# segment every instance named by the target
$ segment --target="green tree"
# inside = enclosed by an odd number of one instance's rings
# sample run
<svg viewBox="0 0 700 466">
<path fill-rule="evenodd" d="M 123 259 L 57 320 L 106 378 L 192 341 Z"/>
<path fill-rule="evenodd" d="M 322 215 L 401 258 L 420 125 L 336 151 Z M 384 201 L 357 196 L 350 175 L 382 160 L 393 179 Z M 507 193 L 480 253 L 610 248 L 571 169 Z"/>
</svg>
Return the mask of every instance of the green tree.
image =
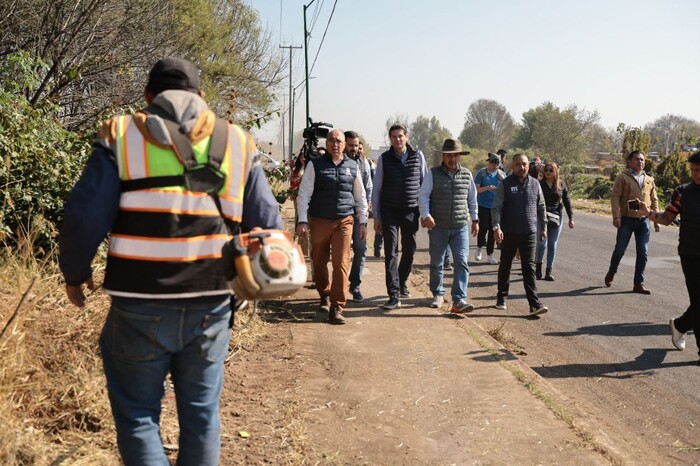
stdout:
<svg viewBox="0 0 700 466">
<path fill-rule="evenodd" d="M 632 127 L 628 126 L 623 123 L 618 123 L 617 132 L 623 135 L 622 146 L 622 151 L 623 161 L 626 162 L 626 158 L 629 153 L 635 150 L 638 150 L 645 154 L 648 154 L 651 144 L 651 136 L 649 132 L 637 127 Z"/>
<path fill-rule="evenodd" d="M 592 141 L 599 118 L 597 111 L 587 111 L 572 104 L 562 110 L 551 102 L 545 102 L 536 108 L 526 111 L 523 115 L 523 123 L 519 130 L 515 140 L 515 146 L 528 148 L 534 150 L 537 155 L 560 164 L 567 163 L 573 163 L 582 161 L 592 147 Z"/>
<path fill-rule="evenodd" d="M 690 181 L 690 172 L 687 162 L 687 158 L 678 148 L 662 160 L 656 168 L 656 176 L 655 178 L 656 184 L 663 188 L 672 189 L 683 183 Z"/>
<path fill-rule="evenodd" d="M 440 150 L 445 139 L 452 137 L 450 131 L 441 125 L 438 119 L 434 116 L 430 118 L 419 116 L 410 126 L 409 132 L 410 136 L 409 142 L 413 148 L 420 149 L 424 154 L 428 164 L 437 165 L 441 162 Z"/>
<path fill-rule="evenodd" d="M 486 99 L 480 99 L 470 104 L 466 114 L 464 126 L 460 134 L 459 138 L 462 143 L 470 147 L 478 148 L 493 152 L 502 147 L 506 147 L 512 140 L 516 126 L 514 119 L 509 113 L 505 106 L 494 100 Z"/>
<path fill-rule="evenodd" d="M 54 105 L 45 102 L 40 106 L 32 107 L 27 100 L 16 92 L 17 85 L 34 86 L 41 78 L 42 63 L 31 59 L 25 52 L 9 55 L 0 67 L 0 76 L 13 76 L 15 80 L 0 80 L 0 160 L 4 161 L 0 166 L 0 192 L 2 196 L 0 208 L 0 240 L 7 245 L 16 245 L 22 237 L 30 239 L 35 246 L 47 252 L 52 249 L 57 226 L 62 219 L 64 203 L 71 189 L 81 172 L 90 150 L 90 137 L 66 131 L 55 117 L 57 110 Z"/>
</svg>

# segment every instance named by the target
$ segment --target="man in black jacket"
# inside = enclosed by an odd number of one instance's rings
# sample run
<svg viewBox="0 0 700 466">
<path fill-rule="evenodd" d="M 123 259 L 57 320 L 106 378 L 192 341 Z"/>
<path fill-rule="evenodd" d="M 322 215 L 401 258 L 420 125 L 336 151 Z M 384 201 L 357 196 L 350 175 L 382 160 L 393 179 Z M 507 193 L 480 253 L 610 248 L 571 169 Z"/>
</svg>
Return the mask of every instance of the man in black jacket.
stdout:
<svg viewBox="0 0 700 466">
<path fill-rule="evenodd" d="M 407 143 L 407 131 L 404 125 L 397 124 L 390 127 L 389 134 L 392 148 L 381 155 L 377 162 L 372 199 L 375 230 L 384 236 L 386 285 L 389 299 L 382 307 L 388 311 L 401 306 L 400 297 L 411 297 L 406 281 L 411 272 L 416 245 L 416 234 L 419 224 L 419 210 L 418 195 L 421 183 L 427 172 L 425 159 L 421 151 L 412 149 Z M 402 256 L 398 261 L 398 252 L 399 230 L 401 235 L 401 244 Z"/>
<path fill-rule="evenodd" d="M 535 255 L 537 228 L 539 222 L 542 239 L 546 238 L 546 222 L 544 197 L 539 182 L 528 174 L 529 162 L 526 154 L 515 154 L 512 160 L 512 174 L 499 183 L 492 207 L 492 221 L 496 242 L 501 245 L 501 258 L 498 273 L 497 309 L 507 310 L 506 300 L 509 290 L 509 278 L 513 259 L 517 251 L 520 252 L 524 285 L 530 308 L 530 315 L 537 315 L 545 313 L 549 310 L 539 301 L 536 288 L 534 259 Z"/>
</svg>

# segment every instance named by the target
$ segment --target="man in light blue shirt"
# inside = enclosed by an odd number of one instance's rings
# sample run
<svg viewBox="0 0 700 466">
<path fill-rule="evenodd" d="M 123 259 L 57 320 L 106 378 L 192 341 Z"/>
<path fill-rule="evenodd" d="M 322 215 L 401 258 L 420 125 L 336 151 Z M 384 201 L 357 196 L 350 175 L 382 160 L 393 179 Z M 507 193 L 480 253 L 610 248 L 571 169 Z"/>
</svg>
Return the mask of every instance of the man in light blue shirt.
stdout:
<svg viewBox="0 0 700 466">
<path fill-rule="evenodd" d="M 443 269 L 444 257 L 448 244 L 454 255 L 454 275 L 451 293 L 453 305 L 450 312 L 455 315 L 473 311 L 474 305 L 467 303 L 469 234 L 476 237 L 479 231 L 478 217 L 477 190 L 471 173 L 467 168 L 460 165 L 460 156 L 470 153 L 462 150 L 460 142 L 452 139 L 446 139 L 442 147 L 443 164 L 431 169 L 424 178 L 419 194 L 419 203 L 421 223 L 429 232 L 430 274 L 430 288 L 433 295 L 433 300 L 430 306 L 434 308 L 440 308 L 444 302 Z"/>
</svg>

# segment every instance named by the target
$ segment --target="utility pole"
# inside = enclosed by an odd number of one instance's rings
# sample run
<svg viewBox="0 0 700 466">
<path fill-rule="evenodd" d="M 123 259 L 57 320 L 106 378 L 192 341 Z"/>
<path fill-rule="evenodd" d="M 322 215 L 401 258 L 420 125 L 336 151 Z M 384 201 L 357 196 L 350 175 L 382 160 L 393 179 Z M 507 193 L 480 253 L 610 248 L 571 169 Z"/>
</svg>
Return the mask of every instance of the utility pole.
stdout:
<svg viewBox="0 0 700 466">
<path fill-rule="evenodd" d="M 309 125 L 309 86 L 308 53 L 308 42 L 310 34 L 307 30 L 307 25 L 306 12 L 309 7 L 313 4 L 315 0 L 311 0 L 308 5 L 304 5 L 303 9 L 304 17 L 304 37 L 305 45 L 304 43 L 305 57 L 305 72 L 306 112 L 306 116 L 305 125 Z"/>
<path fill-rule="evenodd" d="M 289 111 L 290 116 L 289 121 L 289 160 L 292 161 L 293 159 L 293 147 L 292 149 L 293 141 L 293 127 L 292 108 L 293 104 L 292 89 L 292 49 L 301 49 L 301 46 L 289 46 L 280 46 L 280 48 L 285 48 L 289 49 Z"/>
</svg>

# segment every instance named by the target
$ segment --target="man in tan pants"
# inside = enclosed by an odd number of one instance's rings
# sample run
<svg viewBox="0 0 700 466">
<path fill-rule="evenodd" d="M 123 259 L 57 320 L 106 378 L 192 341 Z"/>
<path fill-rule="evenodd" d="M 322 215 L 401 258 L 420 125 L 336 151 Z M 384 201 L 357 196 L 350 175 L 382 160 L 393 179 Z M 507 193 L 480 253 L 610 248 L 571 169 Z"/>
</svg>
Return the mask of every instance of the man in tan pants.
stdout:
<svg viewBox="0 0 700 466">
<path fill-rule="evenodd" d="M 345 324 L 345 319 L 342 312 L 346 302 L 346 293 L 349 285 L 350 249 L 355 215 L 359 217 L 360 239 L 366 239 L 367 205 L 365 191 L 357 163 L 344 154 L 345 140 L 343 131 L 335 129 L 329 132 L 326 141 L 327 154 L 311 159 L 302 177 L 297 200 L 298 220 L 296 231 L 299 236 L 311 234 L 311 258 L 314 269 L 316 287 L 321 298 L 320 309 L 329 312 L 329 322 L 333 324 Z M 330 280 L 327 265 L 330 257 L 333 270 Z"/>
</svg>

